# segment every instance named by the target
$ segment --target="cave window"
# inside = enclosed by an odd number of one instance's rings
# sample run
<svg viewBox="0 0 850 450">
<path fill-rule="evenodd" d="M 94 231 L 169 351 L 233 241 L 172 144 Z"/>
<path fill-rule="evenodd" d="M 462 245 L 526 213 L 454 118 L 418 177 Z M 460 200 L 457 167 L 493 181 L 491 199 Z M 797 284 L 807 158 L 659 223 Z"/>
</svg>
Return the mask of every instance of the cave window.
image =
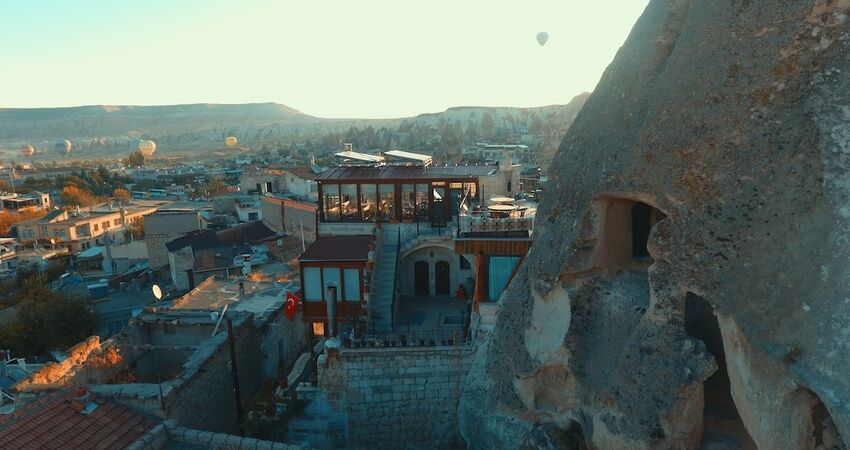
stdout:
<svg viewBox="0 0 850 450">
<path fill-rule="evenodd" d="M 840 434 L 837 429 L 835 424 L 825 405 L 816 394 L 809 392 L 817 398 L 817 402 L 812 409 L 811 416 L 813 428 L 812 437 L 814 441 L 815 448 L 837 449 L 847 449 Z"/>
<path fill-rule="evenodd" d="M 721 442 L 734 444 L 733 448 L 752 449 L 756 448 L 743 423 L 733 399 L 720 326 L 712 306 L 704 298 L 688 292 L 685 299 L 684 318 L 684 326 L 686 334 L 704 343 L 707 351 L 714 357 L 718 369 L 703 382 L 703 432 L 700 448 L 711 448 Z"/>
<path fill-rule="evenodd" d="M 643 263 L 652 260 L 647 246 L 652 229 L 660 221 L 667 217 L 662 211 L 648 204 L 627 198 L 605 197 L 596 201 L 596 210 L 598 218 L 596 235 L 597 241 L 594 264 L 600 268 L 628 266 L 633 263 Z"/>
<path fill-rule="evenodd" d="M 646 204 L 638 202 L 633 205 L 631 209 L 632 231 L 632 254 L 635 259 L 643 259 L 651 257 L 647 247 L 649 237 L 653 223 L 653 208 Z"/>
</svg>

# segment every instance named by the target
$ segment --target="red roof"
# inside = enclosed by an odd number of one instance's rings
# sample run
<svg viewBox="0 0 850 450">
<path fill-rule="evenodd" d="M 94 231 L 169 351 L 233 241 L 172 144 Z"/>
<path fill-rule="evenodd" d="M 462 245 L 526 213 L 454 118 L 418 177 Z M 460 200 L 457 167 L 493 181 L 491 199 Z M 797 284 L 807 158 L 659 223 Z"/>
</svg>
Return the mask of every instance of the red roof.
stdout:
<svg viewBox="0 0 850 450">
<path fill-rule="evenodd" d="M 126 448 L 157 425 L 155 419 L 120 405 L 89 395 L 88 404 L 78 398 L 85 392 L 83 388 L 61 390 L 44 396 L 33 402 L 20 407 L 10 415 L 0 415 L 0 447 L 12 449 L 87 449 L 104 448 L 113 449 Z M 85 413 L 87 404 L 97 405 L 89 414 Z"/>
</svg>

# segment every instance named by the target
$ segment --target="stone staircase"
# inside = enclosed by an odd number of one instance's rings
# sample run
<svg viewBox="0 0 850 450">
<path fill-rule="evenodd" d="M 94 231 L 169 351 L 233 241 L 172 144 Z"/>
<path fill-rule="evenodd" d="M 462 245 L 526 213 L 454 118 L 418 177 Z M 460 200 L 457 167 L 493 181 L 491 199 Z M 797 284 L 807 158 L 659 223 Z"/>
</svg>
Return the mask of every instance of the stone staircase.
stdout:
<svg viewBox="0 0 850 450">
<path fill-rule="evenodd" d="M 398 225 L 388 224 L 383 227 L 381 239 L 379 239 L 375 257 L 376 261 L 371 283 L 370 310 L 372 325 L 369 330 L 378 333 L 388 333 L 392 331 L 393 300 L 395 295 L 395 285 L 398 263 L 397 259 L 398 237 Z"/>
</svg>

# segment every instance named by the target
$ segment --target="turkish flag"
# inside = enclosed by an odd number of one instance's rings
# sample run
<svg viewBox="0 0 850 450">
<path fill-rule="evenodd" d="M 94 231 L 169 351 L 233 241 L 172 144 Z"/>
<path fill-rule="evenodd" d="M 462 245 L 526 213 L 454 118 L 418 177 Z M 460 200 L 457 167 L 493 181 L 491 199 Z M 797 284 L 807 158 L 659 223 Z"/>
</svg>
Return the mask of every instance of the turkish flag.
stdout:
<svg viewBox="0 0 850 450">
<path fill-rule="evenodd" d="M 291 293 L 287 292 L 286 295 L 285 308 L 285 312 L 288 319 L 292 320 L 296 313 L 300 299 Z"/>
</svg>

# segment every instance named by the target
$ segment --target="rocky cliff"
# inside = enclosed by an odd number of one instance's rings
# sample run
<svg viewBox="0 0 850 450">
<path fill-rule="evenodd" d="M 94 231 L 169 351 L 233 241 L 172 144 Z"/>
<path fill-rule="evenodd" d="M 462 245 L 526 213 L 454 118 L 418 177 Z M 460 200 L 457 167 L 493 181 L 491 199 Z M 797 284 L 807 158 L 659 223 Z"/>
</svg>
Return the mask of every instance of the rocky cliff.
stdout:
<svg viewBox="0 0 850 450">
<path fill-rule="evenodd" d="M 789 449 L 845 448 L 841 435 L 850 437 L 850 326 L 850 240 L 850 21 L 850 1 L 652 0 L 570 129 L 549 172 L 550 179 L 536 221 L 535 241 L 524 265 L 502 297 L 496 329 L 482 345 L 458 410 L 461 432 L 471 448 L 565 447 L 570 448 L 705 448 L 724 441 L 731 448 Z"/>
</svg>

